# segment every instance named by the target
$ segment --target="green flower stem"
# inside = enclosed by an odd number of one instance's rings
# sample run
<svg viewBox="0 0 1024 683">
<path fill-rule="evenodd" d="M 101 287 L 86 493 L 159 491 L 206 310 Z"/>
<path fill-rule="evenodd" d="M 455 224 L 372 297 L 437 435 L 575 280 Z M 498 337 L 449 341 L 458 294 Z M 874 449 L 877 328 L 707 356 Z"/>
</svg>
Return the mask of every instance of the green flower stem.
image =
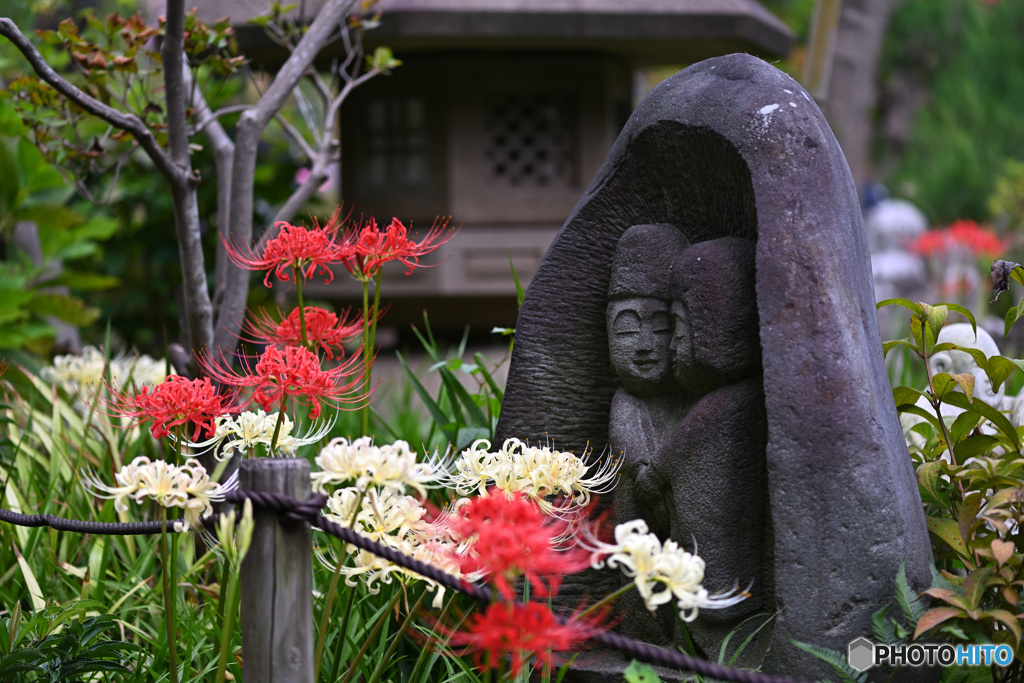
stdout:
<svg viewBox="0 0 1024 683">
<path fill-rule="evenodd" d="M 348 592 L 348 597 L 340 631 L 340 635 L 332 668 L 332 672 L 329 680 L 336 681 L 338 678 L 341 660 L 344 651 L 345 643 L 345 639 L 354 601 L 356 590 L 353 586 Z"/>
<path fill-rule="evenodd" d="M 424 646 L 421 650 L 409 680 L 412 683 L 419 680 L 419 676 L 423 674 L 423 669 L 426 665 L 428 651 L 428 647 Z M 437 624 L 442 625 L 455 599 L 452 594 L 446 602 L 438 619 Z"/>
<path fill-rule="evenodd" d="M 375 639 L 380 631 L 386 619 L 386 615 L 394 609 L 400 599 L 402 594 L 401 590 L 396 589 L 393 597 L 387 607 L 381 614 L 370 633 L 365 639 L 360 649 L 357 653 L 342 683 L 350 683 L 358 669 L 358 665 L 368 649 L 370 645 Z M 342 637 L 344 637 L 344 631 L 342 631 Z"/>
<path fill-rule="evenodd" d="M 227 612 L 222 612 L 223 622 L 220 647 L 220 653 L 215 683 L 223 683 L 225 679 L 227 660 L 232 638 L 234 616 L 237 611 L 237 603 L 239 599 L 238 582 L 237 576 L 231 570 L 230 563 L 225 560 L 225 575 L 229 577 L 227 585 L 227 597 L 226 601 L 228 608 Z"/>
<path fill-rule="evenodd" d="M 178 678 L 175 635 L 175 609 L 176 577 L 174 578 L 175 594 L 171 590 L 171 582 L 169 574 L 173 573 L 176 569 L 176 564 L 175 560 L 176 552 L 171 553 L 169 568 L 167 528 L 168 522 L 167 508 L 161 507 L 161 520 L 163 524 L 161 533 L 162 575 L 162 581 L 167 639 L 167 644 L 169 655 L 169 668 L 171 683 L 178 683 Z"/>
<path fill-rule="evenodd" d="M 322 614 L 314 658 L 314 681 L 319 680 L 319 674 L 322 657 L 326 642 L 326 638 L 330 617 L 331 609 L 337 594 L 337 589 L 342 567 L 347 558 L 347 551 L 338 563 L 333 573 Z"/>
<path fill-rule="evenodd" d="M 300 324 L 301 340 L 303 347 L 309 348 L 304 313 L 304 308 L 302 290 L 302 280 L 298 267 L 293 264 L 293 275 L 295 279 L 297 291 L 297 299 L 299 314 Z"/>
<path fill-rule="evenodd" d="M 369 683 L 378 683 L 383 673 L 385 666 L 391 659 L 402 637 L 408 630 L 410 626 L 414 615 L 420 607 L 427 593 L 425 588 L 409 611 L 406 618 L 395 635 L 385 654 L 381 657 L 375 670 L 369 679 Z"/>
<path fill-rule="evenodd" d="M 286 394 L 282 394 L 277 421 L 276 422 L 269 450 L 272 457 L 275 455 L 275 451 L 280 433 L 281 426 L 284 418 L 286 407 Z"/>
<path fill-rule="evenodd" d="M 343 542 L 343 554 L 335 569 L 330 586 L 322 615 L 315 657 L 315 671 L 314 680 L 318 680 L 319 669 L 322 655 L 326 641 L 327 630 L 331 609 L 337 594 L 336 590 L 342 567 L 348 559 L 348 552 Z M 348 598 L 342 624 L 340 643 L 332 670 L 331 681 L 337 680 L 339 664 L 344 646 L 344 638 L 351 613 L 355 589 L 351 588 L 348 593 Z M 352 515 L 349 521 L 349 528 L 353 528 L 361 506 L 366 491 L 361 489 L 353 509 Z"/>
<path fill-rule="evenodd" d="M 615 591 L 589 607 L 577 615 L 575 619 L 580 620 L 596 612 L 603 607 L 616 600 L 636 587 L 635 581 L 632 581 L 619 588 Z"/>
<path fill-rule="evenodd" d="M 371 330 L 369 300 L 369 280 L 362 280 L 362 302 L 363 338 L 363 350 L 364 394 L 369 392 L 370 378 L 372 366 L 372 349 L 374 341 L 372 334 L 375 330 Z M 369 429 L 369 402 L 360 411 L 360 435 L 368 435 Z"/>
</svg>

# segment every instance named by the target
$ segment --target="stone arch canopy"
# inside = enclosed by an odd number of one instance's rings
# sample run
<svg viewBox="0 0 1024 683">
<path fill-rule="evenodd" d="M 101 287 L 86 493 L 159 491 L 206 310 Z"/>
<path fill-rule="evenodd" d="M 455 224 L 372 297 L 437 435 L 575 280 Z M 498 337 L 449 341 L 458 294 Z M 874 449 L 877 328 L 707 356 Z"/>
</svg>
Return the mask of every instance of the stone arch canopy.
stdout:
<svg viewBox="0 0 1024 683">
<path fill-rule="evenodd" d="M 654 88 L 634 111 L 602 168 L 561 229 L 535 275 L 520 314 L 498 436 L 544 441 L 566 450 L 603 449 L 607 443 L 609 406 L 618 382 L 610 366 L 605 321 L 609 264 L 621 233 L 634 224 L 669 223 L 678 226 L 692 243 L 732 234 L 756 240 L 756 287 L 768 425 L 767 464 L 770 512 L 774 538 L 775 596 L 781 611 L 766 669 L 808 675 L 817 665 L 790 649 L 784 635 L 843 651 L 850 640 L 870 632 L 870 614 L 891 599 L 893 577 L 903 557 L 913 586 L 929 584 L 930 546 L 913 470 L 904 443 L 881 354 L 867 242 L 855 188 L 846 161 L 820 110 L 798 83 L 765 62 L 747 55 L 731 55 L 697 63 Z M 771 660 L 783 652 L 800 667 Z"/>
</svg>

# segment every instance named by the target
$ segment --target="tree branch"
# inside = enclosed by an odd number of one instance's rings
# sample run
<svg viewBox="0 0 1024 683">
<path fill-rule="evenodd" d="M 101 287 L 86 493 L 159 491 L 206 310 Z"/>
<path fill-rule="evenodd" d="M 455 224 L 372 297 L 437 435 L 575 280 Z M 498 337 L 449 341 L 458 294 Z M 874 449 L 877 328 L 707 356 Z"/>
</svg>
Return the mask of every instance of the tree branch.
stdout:
<svg viewBox="0 0 1024 683">
<path fill-rule="evenodd" d="M 237 126 L 236 145 L 232 174 L 231 206 L 232 220 L 228 240 L 237 245 L 251 245 L 253 236 L 253 209 L 254 179 L 259 138 L 272 117 L 278 112 L 298 82 L 307 72 L 316 56 L 354 5 L 355 0 L 326 0 L 305 34 L 256 105 L 241 115 Z M 226 275 L 226 284 L 215 327 L 215 344 L 224 352 L 235 348 L 243 317 L 248 291 L 249 273 L 229 264 Z"/>
<path fill-rule="evenodd" d="M 289 137 L 301 148 L 303 152 L 311 161 L 316 155 L 316 153 L 298 129 L 294 126 L 283 116 L 279 114 L 275 116 L 275 120 L 282 128 Z"/>
<path fill-rule="evenodd" d="M 196 129 L 202 129 L 214 155 L 215 169 L 217 184 L 217 223 L 220 230 L 226 232 L 230 220 L 231 172 L 235 147 L 234 143 L 217 118 L 220 112 L 225 112 L 226 108 L 212 112 L 202 93 L 193 84 L 191 71 L 186 67 L 183 72 L 186 84 L 192 92 L 192 105 L 196 118 L 205 122 Z M 216 251 L 212 305 L 216 308 L 222 299 L 227 269 L 229 265 L 223 242 L 218 239 Z"/>
<path fill-rule="evenodd" d="M 23 55 L 40 78 L 66 98 L 86 111 L 131 134 L 148 154 L 157 168 L 171 183 L 184 184 L 188 182 L 188 178 L 182 169 L 178 168 L 161 148 L 152 133 L 137 116 L 119 111 L 102 103 L 81 90 L 63 78 L 49 66 L 35 47 L 20 31 L 10 18 L 0 18 L 0 34 L 10 40 Z"/>
<path fill-rule="evenodd" d="M 192 172 L 187 131 L 186 103 L 188 90 L 185 75 L 187 67 L 184 60 L 185 0 L 168 0 L 166 8 L 166 27 L 162 53 L 165 98 L 169 149 L 172 161 L 188 181 L 184 183 L 171 183 L 177 239 L 181 262 L 185 317 L 187 332 L 185 336 L 194 354 L 208 352 L 213 339 L 213 312 L 206 275 L 197 196 L 198 175 Z"/>
</svg>

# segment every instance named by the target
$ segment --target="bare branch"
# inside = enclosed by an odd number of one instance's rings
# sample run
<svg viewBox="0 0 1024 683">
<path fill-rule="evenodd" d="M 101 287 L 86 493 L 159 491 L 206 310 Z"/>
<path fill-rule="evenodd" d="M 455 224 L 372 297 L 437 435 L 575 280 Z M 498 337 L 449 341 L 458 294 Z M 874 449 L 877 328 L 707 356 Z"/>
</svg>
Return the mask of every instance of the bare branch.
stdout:
<svg viewBox="0 0 1024 683">
<path fill-rule="evenodd" d="M 284 116 L 277 114 L 274 119 L 284 130 L 291 139 L 302 148 L 303 153 L 312 161 L 316 153 L 298 129 L 293 126 Z"/>
<path fill-rule="evenodd" d="M 10 18 L 0 18 L 0 34 L 10 40 L 24 56 L 38 76 L 62 95 L 86 111 L 131 134 L 150 157 L 158 169 L 171 183 L 185 185 L 189 180 L 184 171 L 172 162 L 171 158 L 162 150 L 152 133 L 137 116 L 120 111 L 106 105 L 87 94 L 60 76 L 49 66 L 35 47 L 20 31 Z"/>
<path fill-rule="evenodd" d="M 197 174 L 192 173 L 187 132 L 186 100 L 188 95 L 187 68 L 184 57 L 185 0 L 168 0 L 166 7 L 166 27 L 162 55 L 169 149 L 172 160 L 188 178 L 188 183 L 171 185 L 176 230 L 182 273 L 186 337 L 194 354 L 208 352 L 213 339 L 213 312 L 206 275 L 196 188 L 199 179 Z"/>
<path fill-rule="evenodd" d="M 321 142 L 320 127 L 316 117 L 314 109 L 302 91 L 301 87 L 296 87 L 294 91 L 294 95 L 304 122 L 313 135 L 314 143 L 319 147 Z"/>
<path fill-rule="evenodd" d="M 220 230 L 225 233 L 230 222 L 231 174 L 235 145 L 210 108 L 203 95 L 195 85 L 192 72 L 186 68 L 184 77 L 191 86 L 192 92 L 192 104 L 196 117 L 205 122 L 201 127 L 204 131 L 205 137 L 213 152 L 217 182 L 217 222 Z M 214 290 L 212 300 L 213 307 L 218 307 L 222 297 L 228 263 L 223 241 L 218 241 L 215 261 Z"/>
<path fill-rule="evenodd" d="M 381 69 L 373 69 L 357 78 L 346 83 L 337 97 L 332 102 L 325 118 L 325 122 L 333 122 L 337 116 L 341 106 L 353 89 L 363 83 L 377 75 L 383 72 Z"/>
<path fill-rule="evenodd" d="M 280 110 L 295 86 L 308 71 L 318 53 L 335 32 L 336 28 L 350 12 L 356 0 L 326 0 L 305 34 L 256 105 L 241 115 L 237 126 L 236 146 L 232 174 L 231 206 L 232 218 L 229 240 L 234 244 L 252 244 L 253 212 L 254 177 L 259 139 L 267 124 Z M 221 350 L 234 348 L 237 343 L 236 337 L 240 330 L 247 298 L 249 273 L 234 266 L 228 266 L 225 289 L 215 328 L 215 343 Z"/>
<path fill-rule="evenodd" d="M 276 225 L 279 221 L 290 221 L 299 210 L 306 205 L 319 189 L 329 178 L 323 163 L 316 163 L 311 171 L 305 182 L 296 189 L 274 216 L 273 226 L 264 231 L 260 241 L 260 247 L 265 248 L 266 242 L 273 238 L 279 231 Z"/>
<path fill-rule="evenodd" d="M 206 113 L 201 115 L 198 122 L 194 125 L 193 134 L 201 134 L 207 126 L 216 121 L 223 116 L 244 111 L 252 105 L 246 104 L 235 105 L 227 106 L 211 112 L 207 104 L 205 108 Z M 197 94 L 193 94 L 193 98 L 202 97 Z"/>
</svg>

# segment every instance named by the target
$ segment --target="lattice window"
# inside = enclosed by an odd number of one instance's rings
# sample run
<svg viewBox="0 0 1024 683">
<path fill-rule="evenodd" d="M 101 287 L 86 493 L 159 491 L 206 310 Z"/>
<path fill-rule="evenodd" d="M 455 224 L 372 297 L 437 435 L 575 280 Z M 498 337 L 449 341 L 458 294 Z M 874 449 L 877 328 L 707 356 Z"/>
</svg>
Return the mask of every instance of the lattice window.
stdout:
<svg viewBox="0 0 1024 683">
<path fill-rule="evenodd" d="M 567 186 L 574 183 L 577 130 L 576 108 L 568 96 L 518 95 L 506 97 L 492 102 L 486 107 L 484 124 L 485 140 L 484 157 L 488 185 L 509 187 L 532 187 Z"/>
<path fill-rule="evenodd" d="M 422 187 L 427 179 L 427 126 L 425 102 L 422 98 L 411 96 L 375 98 L 367 102 L 364 118 L 366 161 L 364 183 L 367 188 L 377 190 Z"/>
</svg>

